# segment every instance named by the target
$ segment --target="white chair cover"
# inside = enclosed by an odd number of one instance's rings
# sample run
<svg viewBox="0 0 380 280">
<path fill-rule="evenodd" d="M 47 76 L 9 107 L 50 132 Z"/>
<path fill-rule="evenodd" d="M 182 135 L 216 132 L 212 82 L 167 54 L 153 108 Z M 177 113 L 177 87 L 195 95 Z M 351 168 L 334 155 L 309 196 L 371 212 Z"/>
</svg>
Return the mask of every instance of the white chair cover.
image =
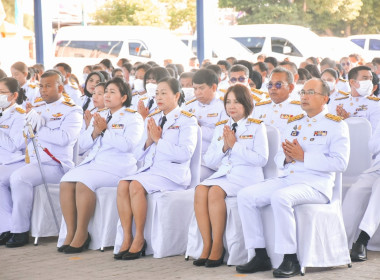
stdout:
<svg viewBox="0 0 380 280">
<path fill-rule="evenodd" d="M 343 265 L 351 263 L 343 220 L 341 207 L 342 185 L 342 177 L 341 173 L 337 173 L 331 203 L 327 204 L 305 204 L 294 207 L 297 226 L 297 244 L 298 250 L 297 254 L 302 268 L 309 267 L 327 267 Z M 265 233 L 266 247 L 274 268 L 277 268 L 283 260 L 283 256 L 274 253 L 274 224 L 273 213 L 270 205 L 263 209 L 262 213 Z M 254 251 L 249 249 L 249 258 L 254 257 Z"/>
<path fill-rule="evenodd" d="M 370 122 L 366 118 L 358 117 L 354 117 L 344 120 L 348 125 L 349 129 L 350 141 L 350 156 L 348 166 L 346 170 L 343 174 L 343 197 L 344 197 L 348 187 L 350 187 L 358 178 L 360 174 L 371 166 L 371 154 L 369 150 L 368 143 L 370 139 L 372 134 L 372 130 Z"/>
<path fill-rule="evenodd" d="M 248 252 L 245 248 L 241 220 L 238 212 L 237 203 L 237 197 L 228 197 L 225 199 L 227 212 L 226 227 L 224 237 L 224 246 L 227 251 L 225 258 L 227 265 L 239 265 L 247 263 Z M 263 169 L 265 179 L 273 178 L 278 176 L 278 170 L 273 158 L 277 152 L 280 145 L 280 134 L 277 128 L 270 126 L 266 126 L 267 130 L 268 143 L 269 147 L 269 153 L 268 162 Z M 197 259 L 200 257 L 203 247 L 202 237 L 199 231 L 195 215 L 195 213 L 193 213 L 189 229 L 188 237 L 188 241 L 186 253 L 186 258 L 191 257 Z"/>
</svg>

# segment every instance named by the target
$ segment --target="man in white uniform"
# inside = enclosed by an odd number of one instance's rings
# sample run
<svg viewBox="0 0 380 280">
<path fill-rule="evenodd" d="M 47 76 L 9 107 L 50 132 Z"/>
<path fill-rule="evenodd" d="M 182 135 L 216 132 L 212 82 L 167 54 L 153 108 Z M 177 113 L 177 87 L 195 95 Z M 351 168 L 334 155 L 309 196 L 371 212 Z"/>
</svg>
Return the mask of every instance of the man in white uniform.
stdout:
<svg viewBox="0 0 380 280">
<path fill-rule="evenodd" d="M 64 63 L 58 63 L 54 68 L 60 72 L 64 78 L 64 92 L 73 100 L 76 105 L 82 106 L 83 101 L 81 99 L 82 94 L 77 85 L 70 82 L 70 78 L 72 70 L 70 66 L 68 64 Z"/>
<path fill-rule="evenodd" d="M 255 249 L 257 255 L 245 265 L 237 266 L 236 270 L 241 273 L 251 273 L 259 271 L 271 270 L 271 263 L 266 251 L 266 243 L 263 232 L 263 226 L 261 218 L 261 208 L 270 204 L 273 210 L 275 226 L 275 253 L 285 255 L 282 263 L 273 273 L 275 277 L 291 277 L 300 273 L 300 266 L 297 256 L 297 246 L 296 223 L 293 206 L 305 204 L 325 204 L 331 200 L 336 172 L 341 172 L 346 169 L 349 157 L 349 134 L 347 125 L 339 117 L 329 114 L 324 106 L 327 102 L 330 90 L 327 84 L 320 79 L 311 79 L 306 82 L 301 93 L 301 105 L 306 114 L 297 115 L 289 119 L 287 129 L 283 139 L 282 147 L 275 157 L 275 162 L 280 169 L 284 170 L 285 176 L 273 179 L 245 188 L 238 193 L 238 208 L 242 223 L 246 249 Z"/>
<path fill-rule="evenodd" d="M 55 70 L 48 70 L 42 75 L 40 85 L 40 93 L 46 104 L 31 110 L 27 116 L 27 122 L 31 124 L 36 136 L 35 140 L 38 146 L 38 151 L 40 155 L 47 183 L 59 183 L 64 173 L 74 166 L 73 159 L 73 147 L 79 136 L 82 123 L 82 109 L 74 104 L 66 102 L 62 96 L 63 88 L 63 80 L 59 72 Z M 7 247 L 19 247 L 28 243 L 31 213 L 33 202 L 33 187 L 43 183 L 33 145 L 30 141 L 28 145 L 28 150 L 30 157 L 30 164 L 25 164 L 11 172 L 7 172 L 7 169 L 2 169 L 0 176 L 1 182 L 8 182 L 8 184 L 1 184 L 1 187 L 6 188 L 0 192 L 3 194 L 0 198 L 0 207 L 7 205 L 12 205 L 12 208 L 0 209 L 0 224 L 9 226 L 7 230 L 13 234 L 9 241 L 6 243 Z M 50 151 L 51 156 L 47 155 Z"/>
</svg>

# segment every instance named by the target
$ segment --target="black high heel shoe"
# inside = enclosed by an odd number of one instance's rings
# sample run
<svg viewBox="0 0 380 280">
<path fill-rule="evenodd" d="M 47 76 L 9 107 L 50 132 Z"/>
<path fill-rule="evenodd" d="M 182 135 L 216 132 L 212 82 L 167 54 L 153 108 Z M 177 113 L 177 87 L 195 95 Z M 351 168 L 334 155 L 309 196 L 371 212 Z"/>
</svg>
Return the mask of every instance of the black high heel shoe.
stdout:
<svg viewBox="0 0 380 280">
<path fill-rule="evenodd" d="M 221 258 L 217 260 L 212 260 L 208 259 L 205 264 L 205 267 L 217 267 L 222 265 L 223 263 L 224 258 L 226 251 L 223 247 L 223 252 Z"/>
<path fill-rule="evenodd" d="M 129 251 L 129 249 L 123 251 L 119 251 L 119 253 L 115 254 L 114 255 L 114 259 L 119 260 L 121 260 L 124 254 L 128 253 Z"/>
<path fill-rule="evenodd" d="M 140 258 L 140 256 L 145 256 L 145 253 L 147 245 L 145 238 L 144 240 L 144 244 L 141 250 L 137 252 L 134 253 L 128 252 L 122 256 L 122 260 L 132 260 Z"/>
<path fill-rule="evenodd" d="M 76 247 L 68 246 L 63 252 L 67 254 L 70 254 L 79 253 L 86 249 L 88 249 L 89 245 L 91 241 L 91 238 L 89 233 L 88 232 L 88 237 L 87 239 L 81 247 Z"/>
<path fill-rule="evenodd" d="M 69 247 L 69 245 L 62 245 L 61 247 L 57 248 L 57 251 L 60 252 L 64 252 L 65 249 Z"/>
<path fill-rule="evenodd" d="M 206 258 L 200 258 L 198 259 L 193 261 L 193 265 L 198 266 L 205 266 L 206 263 L 208 259 Z"/>
</svg>

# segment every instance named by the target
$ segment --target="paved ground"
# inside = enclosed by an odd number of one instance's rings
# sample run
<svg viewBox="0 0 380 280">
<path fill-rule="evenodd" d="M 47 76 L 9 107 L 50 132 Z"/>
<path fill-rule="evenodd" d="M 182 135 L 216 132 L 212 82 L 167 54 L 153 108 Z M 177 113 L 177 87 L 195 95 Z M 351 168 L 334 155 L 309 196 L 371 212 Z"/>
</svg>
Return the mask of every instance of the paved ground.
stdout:
<svg viewBox="0 0 380 280">
<path fill-rule="evenodd" d="M 11 249 L 0 246 L 0 280 L 39 279 L 40 280 L 51 279 L 141 279 L 145 280 L 154 279 L 238 279 L 273 279 L 271 272 L 260 273 L 248 275 L 237 274 L 234 267 L 223 266 L 218 268 L 201 268 L 193 266 L 191 261 L 185 261 L 183 256 L 179 256 L 161 259 L 154 259 L 150 256 L 132 261 L 117 261 L 113 259 L 113 253 L 110 248 L 104 252 L 96 251 L 87 251 L 80 254 L 68 255 L 56 252 L 56 238 L 42 238 L 37 248 L 31 244 L 24 247 Z M 352 269 L 345 266 L 330 268 L 308 268 L 304 277 L 298 276 L 292 279 L 345 279 L 380 279 L 380 252 L 369 252 L 369 261 L 362 263 L 354 263 Z"/>
</svg>

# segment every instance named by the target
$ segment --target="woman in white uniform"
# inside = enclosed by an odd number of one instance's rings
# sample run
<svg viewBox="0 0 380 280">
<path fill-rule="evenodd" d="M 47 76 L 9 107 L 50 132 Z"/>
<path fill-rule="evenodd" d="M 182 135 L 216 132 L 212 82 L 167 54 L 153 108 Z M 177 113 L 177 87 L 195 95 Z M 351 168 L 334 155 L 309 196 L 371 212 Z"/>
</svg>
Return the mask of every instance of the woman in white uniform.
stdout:
<svg viewBox="0 0 380 280">
<path fill-rule="evenodd" d="M 58 248 L 58 252 L 73 253 L 78 253 L 87 248 L 91 239 L 88 233 L 88 223 L 94 212 L 96 200 L 95 190 L 102 187 L 116 187 L 120 178 L 137 172 L 136 160 L 133 153 L 143 133 L 144 125 L 142 118 L 137 112 L 128 108 L 131 101 L 131 92 L 129 87 L 121 78 L 115 78 L 107 82 L 104 100 L 108 109 L 95 114 L 88 129 L 79 137 L 79 145 L 83 150 L 87 149 L 91 151 L 83 162 L 62 177 L 60 188 L 60 198 L 62 211 L 67 227 L 67 235 L 63 245 Z"/>
<path fill-rule="evenodd" d="M 94 106 L 92 98 L 95 88 L 96 85 L 101 82 L 105 82 L 105 78 L 101 72 L 95 72 L 97 71 L 93 72 L 88 75 L 84 85 L 84 94 L 81 98 L 82 102 L 82 104 L 78 104 L 82 106 L 83 112 L 86 112 L 87 110 L 91 110 L 95 107 Z"/>
<path fill-rule="evenodd" d="M 25 110 L 20 107 L 25 98 L 25 91 L 21 89 L 16 79 L 12 78 L 4 78 L 0 80 L 0 245 L 5 245 L 12 235 L 10 231 L 11 225 L 9 215 L 12 211 L 12 202 L 9 185 L 10 185 L 9 179 L 11 174 L 16 170 L 22 166 L 25 165 L 23 151 L 25 144 L 23 136 L 23 131 L 25 124 Z M 8 217 L 5 219 L 2 217 Z"/>
<path fill-rule="evenodd" d="M 268 143 L 265 124 L 260 120 L 249 118 L 253 110 L 252 98 L 248 88 L 243 85 L 236 84 L 228 89 L 224 99 L 224 104 L 226 111 L 230 118 L 216 124 L 212 141 L 204 157 L 205 164 L 218 171 L 196 186 L 194 204 L 195 214 L 203 242 L 203 250 L 199 259 L 192 263 L 197 266 L 215 267 L 222 265 L 225 252 L 223 245 L 223 238 L 226 222 L 226 209 L 225 198 L 236 196 L 238 191 L 252 183 L 256 183 L 265 180 L 262 167 L 266 165 L 268 158 Z"/>
<path fill-rule="evenodd" d="M 94 113 L 99 112 L 106 109 L 104 101 L 104 97 L 105 89 L 106 82 L 99 82 L 95 87 L 92 96 L 93 109 L 84 111 L 84 122 L 81 133 L 85 131 L 88 127 L 89 126 L 92 119 Z"/>
<path fill-rule="evenodd" d="M 184 99 L 178 79 L 166 77 L 158 82 L 156 99 L 159 110 L 149 115 L 145 121 L 145 129 L 143 139 L 135 153 L 144 164 L 137 174 L 122 179 L 118 186 L 117 201 L 118 211 L 124 234 L 124 239 L 118 254 L 114 254 L 116 259 L 131 260 L 144 255 L 147 244 L 144 238 L 144 229 L 147 210 L 147 202 L 146 195 L 154 192 L 165 191 L 184 190 L 189 186 L 191 179 L 190 162 L 197 143 L 197 133 L 198 127 L 196 118 L 191 113 L 183 111 L 179 108 Z M 132 222 L 133 218 L 136 226 L 135 237 L 132 236 Z"/>
<path fill-rule="evenodd" d="M 321 79 L 325 81 L 328 85 L 330 89 L 330 97 L 329 95 L 330 100 L 335 100 L 335 99 L 340 97 L 344 97 L 344 95 L 338 91 L 337 84 L 339 80 L 338 73 L 335 69 L 330 68 L 326 68 L 321 74 Z"/>
</svg>

